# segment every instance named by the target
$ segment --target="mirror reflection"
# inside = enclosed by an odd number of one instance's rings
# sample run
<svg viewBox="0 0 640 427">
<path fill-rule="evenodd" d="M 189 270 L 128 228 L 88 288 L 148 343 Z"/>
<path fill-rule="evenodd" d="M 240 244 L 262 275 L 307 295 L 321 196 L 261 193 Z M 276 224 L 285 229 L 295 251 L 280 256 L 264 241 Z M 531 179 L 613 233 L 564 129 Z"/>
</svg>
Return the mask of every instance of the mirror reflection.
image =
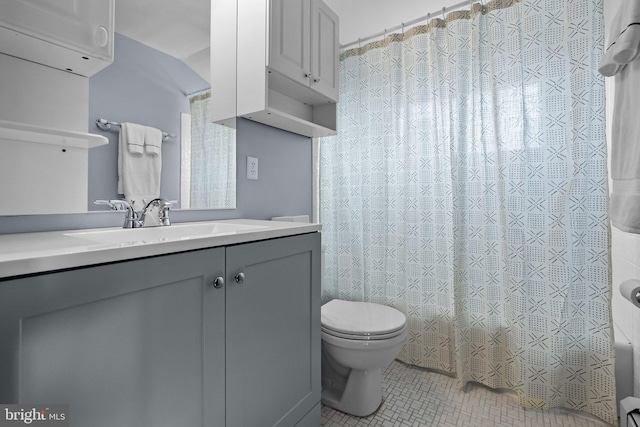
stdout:
<svg viewBox="0 0 640 427">
<path fill-rule="evenodd" d="M 179 2 L 160 0 L 162 4 L 149 8 L 147 0 L 116 0 L 115 34 L 115 58 L 112 64 L 89 79 L 90 94 L 89 105 L 89 131 L 109 137 L 109 145 L 93 150 L 89 155 L 89 210 L 104 210 L 91 202 L 95 199 L 123 198 L 117 191 L 118 128 L 106 133 L 95 126 L 96 117 L 118 122 L 136 123 L 156 128 L 177 136 L 162 143 L 161 197 L 174 201 L 173 209 L 235 209 L 236 173 L 235 144 L 235 130 L 209 122 L 211 100 L 209 94 L 209 28 L 210 2 L 206 0 L 186 0 Z"/>
<path fill-rule="evenodd" d="M 211 101 L 210 91 L 203 94 L 198 94 L 190 97 L 190 115 L 183 115 L 181 143 L 181 177 L 180 206 L 187 206 L 191 209 L 211 209 L 235 207 L 236 193 L 235 179 L 236 173 L 236 153 L 235 144 L 236 140 L 235 129 L 216 124 L 210 122 L 211 112 Z"/>
</svg>

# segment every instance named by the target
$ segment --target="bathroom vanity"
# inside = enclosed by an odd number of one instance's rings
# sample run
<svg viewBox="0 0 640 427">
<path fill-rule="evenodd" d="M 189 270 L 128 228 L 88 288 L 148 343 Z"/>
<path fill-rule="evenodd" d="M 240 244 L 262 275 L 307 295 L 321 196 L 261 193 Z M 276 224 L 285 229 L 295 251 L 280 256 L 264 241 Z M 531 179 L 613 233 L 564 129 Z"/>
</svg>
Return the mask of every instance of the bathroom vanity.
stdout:
<svg viewBox="0 0 640 427">
<path fill-rule="evenodd" d="M 320 225 L 264 221 L 230 220 L 133 230 L 111 229 L 5 235 L 0 238 L 0 403 L 69 403 L 72 426 L 318 426 L 320 422 Z"/>
</svg>

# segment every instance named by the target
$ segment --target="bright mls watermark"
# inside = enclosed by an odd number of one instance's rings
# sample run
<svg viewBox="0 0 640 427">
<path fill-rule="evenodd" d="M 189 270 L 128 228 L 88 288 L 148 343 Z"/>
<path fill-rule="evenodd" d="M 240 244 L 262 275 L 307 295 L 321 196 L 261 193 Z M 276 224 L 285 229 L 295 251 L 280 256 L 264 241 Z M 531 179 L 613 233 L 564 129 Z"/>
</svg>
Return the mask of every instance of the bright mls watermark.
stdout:
<svg viewBox="0 0 640 427">
<path fill-rule="evenodd" d="M 32 404 L 0 404 L 0 427 L 30 426 L 41 427 L 70 427 L 69 405 L 56 404 L 54 405 Z"/>
</svg>

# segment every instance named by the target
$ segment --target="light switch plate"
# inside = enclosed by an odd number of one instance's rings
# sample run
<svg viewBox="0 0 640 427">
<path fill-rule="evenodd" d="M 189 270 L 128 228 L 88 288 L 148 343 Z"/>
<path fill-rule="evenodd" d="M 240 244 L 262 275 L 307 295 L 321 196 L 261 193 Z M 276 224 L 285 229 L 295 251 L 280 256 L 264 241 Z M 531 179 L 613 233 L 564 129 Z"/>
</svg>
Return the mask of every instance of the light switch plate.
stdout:
<svg viewBox="0 0 640 427">
<path fill-rule="evenodd" d="M 247 179 L 250 180 L 258 180 L 258 158 L 249 156 L 247 156 Z"/>
</svg>

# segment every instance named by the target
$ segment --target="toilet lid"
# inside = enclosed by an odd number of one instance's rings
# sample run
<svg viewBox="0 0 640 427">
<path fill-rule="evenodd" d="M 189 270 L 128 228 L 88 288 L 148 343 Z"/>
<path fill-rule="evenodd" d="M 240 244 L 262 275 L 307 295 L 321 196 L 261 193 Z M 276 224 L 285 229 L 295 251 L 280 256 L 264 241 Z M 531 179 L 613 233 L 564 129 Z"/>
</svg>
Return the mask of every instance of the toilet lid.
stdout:
<svg viewBox="0 0 640 427">
<path fill-rule="evenodd" d="M 335 299 L 322 306 L 321 313 L 321 324 L 323 329 L 347 335 L 372 336 L 378 336 L 383 335 L 392 336 L 396 332 L 402 329 L 406 323 L 406 318 L 403 313 L 391 307 L 373 303 L 348 301 Z"/>
</svg>

